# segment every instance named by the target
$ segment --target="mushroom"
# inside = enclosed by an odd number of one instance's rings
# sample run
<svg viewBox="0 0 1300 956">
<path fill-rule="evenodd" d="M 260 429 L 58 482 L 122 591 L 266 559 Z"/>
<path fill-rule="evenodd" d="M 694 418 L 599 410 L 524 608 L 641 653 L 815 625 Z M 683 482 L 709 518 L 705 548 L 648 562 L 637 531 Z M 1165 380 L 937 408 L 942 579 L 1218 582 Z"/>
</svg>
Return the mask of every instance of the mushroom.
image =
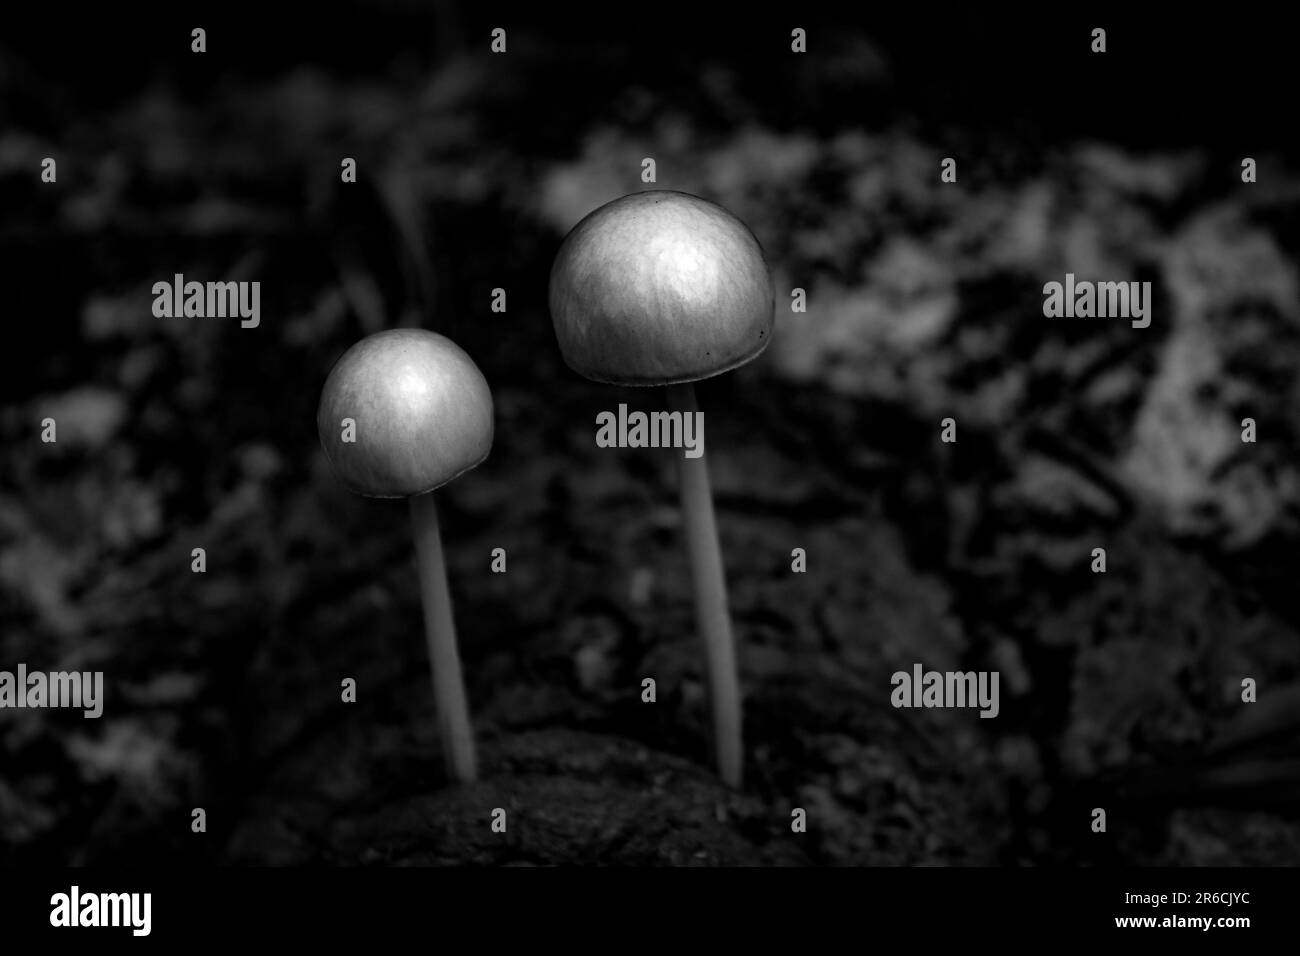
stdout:
<svg viewBox="0 0 1300 956">
<path fill-rule="evenodd" d="M 490 451 L 494 432 L 492 395 L 484 378 L 470 357 L 450 339 L 427 330 L 397 329 L 375 333 L 354 344 L 336 363 L 323 386 L 317 417 L 318 434 L 327 457 L 342 483 L 355 493 L 373 498 L 408 498 L 415 541 L 426 636 L 430 655 L 440 737 L 450 777 L 462 783 L 476 779 L 475 751 L 462 679 L 444 558 L 433 491 L 482 462 Z M 344 419 L 352 420 L 350 442 Z"/>
<path fill-rule="evenodd" d="M 689 416 L 698 410 L 693 382 L 734 369 L 756 357 L 768 344 L 775 318 L 772 279 L 757 239 L 741 221 L 717 205 L 680 191 L 650 190 L 623 196 L 591 212 L 569 232 L 558 253 L 550 275 L 549 307 L 562 355 L 571 368 L 593 381 L 629 386 L 666 386 L 670 409 Z M 680 491 L 694 591 L 696 627 L 703 641 L 713 729 L 713 747 L 720 778 L 738 788 L 742 778 L 741 704 L 724 578 L 705 455 L 679 458 Z"/>
</svg>

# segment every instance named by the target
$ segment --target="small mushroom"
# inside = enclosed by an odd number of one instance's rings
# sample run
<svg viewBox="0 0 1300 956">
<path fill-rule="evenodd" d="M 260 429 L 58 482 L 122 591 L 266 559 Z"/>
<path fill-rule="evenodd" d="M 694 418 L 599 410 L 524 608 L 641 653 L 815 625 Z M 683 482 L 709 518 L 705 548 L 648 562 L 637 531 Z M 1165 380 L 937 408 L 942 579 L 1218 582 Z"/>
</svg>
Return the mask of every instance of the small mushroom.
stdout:
<svg viewBox="0 0 1300 956">
<path fill-rule="evenodd" d="M 476 778 L 476 757 L 463 684 L 433 491 L 485 460 L 490 450 L 494 434 L 492 395 L 484 378 L 469 356 L 448 338 L 426 330 L 398 329 L 372 334 L 353 345 L 336 363 L 323 386 L 317 417 L 318 433 L 327 457 L 343 484 L 359 495 L 378 498 L 409 498 L 416 548 L 426 635 L 430 653 L 440 736 L 450 777 L 460 782 Z M 343 420 L 352 419 L 351 442 Z"/>
<path fill-rule="evenodd" d="M 691 195 L 666 189 L 628 194 L 593 211 L 573 228 L 558 251 L 550 276 L 549 305 L 562 356 L 571 368 L 594 381 L 631 386 L 667 386 L 668 407 L 687 416 L 698 410 L 693 382 L 734 369 L 756 357 L 770 342 L 774 319 L 774 296 L 770 273 L 757 239 L 741 221 L 721 207 Z M 705 456 L 689 458 L 679 457 L 680 489 L 695 601 L 696 625 L 704 643 L 715 756 L 720 777 L 730 786 L 739 787 L 742 779 L 741 706 L 722 559 L 720 553 Z"/>
</svg>

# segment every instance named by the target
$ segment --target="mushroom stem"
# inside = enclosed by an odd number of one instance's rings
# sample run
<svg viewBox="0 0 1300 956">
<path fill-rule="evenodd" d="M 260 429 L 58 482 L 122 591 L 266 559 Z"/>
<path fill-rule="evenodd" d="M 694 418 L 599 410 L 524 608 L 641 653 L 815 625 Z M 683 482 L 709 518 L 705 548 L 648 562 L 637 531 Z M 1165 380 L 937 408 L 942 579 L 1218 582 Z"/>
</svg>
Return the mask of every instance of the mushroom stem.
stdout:
<svg viewBox="0 0 1300 956">
<path fill-rule="evenodd" d="M 704 644 L 708 693 L 712 713 L 714 754 L 720 777 L 728 786 L 739 788 L 742 780 L 741 705 L 723 565 L 717 532 L 705 454 L 689 459 L 684 454 L 679 457 L 680 492 L 684 516 L 684 526 L 692 574 L 697 630 Z M 666 386 L 669 409 L 693 416 L 698 408 L 693 383 L 687 382 Z"/>
<path fill-rule="evenodd" d="M 469 782 L 476 779 L 476 759 L 461 670 L 434 494 L 430 492 L 410 498 L 412 523 L 416 547 L 425 628 L 431 663 L 439 731 L 449 776 L 457 782 Z"/>
</svg>

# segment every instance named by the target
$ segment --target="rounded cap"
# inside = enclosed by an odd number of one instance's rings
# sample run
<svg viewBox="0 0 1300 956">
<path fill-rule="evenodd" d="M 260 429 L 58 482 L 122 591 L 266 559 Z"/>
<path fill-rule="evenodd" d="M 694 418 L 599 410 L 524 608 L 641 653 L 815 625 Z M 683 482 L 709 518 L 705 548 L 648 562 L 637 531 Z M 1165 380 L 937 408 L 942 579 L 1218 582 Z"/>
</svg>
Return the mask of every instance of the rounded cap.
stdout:
<svg viewBox="0 0 1300 956">
<path fill-rule="evenodd" d="M 562 355 L 571 368 L 592 380 L 623 385 L 657 385 L 693 381 L 728 371 L 755 358 L 770 342 L 774 318 L 774 298 L 770 274 L 758 241 L 741 221 L 717 205 L 688 194 L 664 189 L 629 194 L 598 208 L 578 223 L 564 240 L 550 274 L 549 307 Z"/>
<path fill-rule="evenodd" d="M 429 492 L 482 462 L 490 451 L 494 433 L 492 396 L 486 381 L 470 357 L 450 339 L 427 330 L 397 329 L 373 334 L 354 344 L 335 364 L 322 389 L 317 418 L 318 433 L 325 453 L 342 482 L 351 490 L 364 496 L 385 498 L 408 497 Z M 343 419 L 352 419 L 352 441 L 344 440 L 348 432 Z"/>
</svg>

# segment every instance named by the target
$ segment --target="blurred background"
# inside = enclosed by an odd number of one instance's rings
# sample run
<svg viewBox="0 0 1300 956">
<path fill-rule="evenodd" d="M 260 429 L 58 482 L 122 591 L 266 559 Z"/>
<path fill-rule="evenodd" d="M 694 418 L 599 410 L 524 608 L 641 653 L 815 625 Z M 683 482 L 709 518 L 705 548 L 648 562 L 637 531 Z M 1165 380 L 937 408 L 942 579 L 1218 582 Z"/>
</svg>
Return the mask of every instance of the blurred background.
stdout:
<svg viewBox="0 0 1300 956">
<path fill-rule="evenodd" d="M 484 3 L 387 0 L 283 16 L 227 4 L 14 22 L 0 39 L 0 262 L 7 299 L 0 400 L 0 668 L 105 671 L 103 718 L 52 710 L 0 711 L 0 863 L 1291 864 L 1300 860 L 1300 604 L 1294 600 L 1300 490 L 1300 181 L 1284 32 L 1260 23 L 1175 24 L 1133 14 L 893 13 L 847 16 L 610 7 L 600 14 L 522 13 Z M 595 449 L 598 410 L 659 407 L 661 394 L 588 383 L 560 361 L 546 309 L 548 268 L 566 230 L 597 205 L 639 188 L 642 157 L 654 157 L 660 186 L 718 201 L 748 223 L 766 248 L 777 285 L 777 334 L 760 360 L 699 386 L 746 697 L 747 789 L 733 795 L 713 779 L 671 453 Z M 470 352 L 495 390 L 498 437 L 489 461 L 439 494 L 460 643 L 485 776 L 475 787 L 450 788 L 442 776 L 405 504 L 351 497 L 329 473 L 314 430 L 318 393 L 331 364 L 360 336 L 402 324 L 440 330 Z M 1153 283 L 1153 324 L 1043 319 L 1041 287 L 1066 272 Z M 927 668 L 999 670 L 1002 712 L 891 709 L 889 675 L 920 660 Z M 151 285 L 178 272 L 197 280 L 260 280 L 262 321 L 154 318 Z M 491 808 L 510 810 L 508 837 L 489 833 Z M 1258 680 L 1260 703 L 1240 704 L 1241 678 Z M 789 832 L 793 806 L 808 809 L 808 833 Z M 940 184 L 939 162 L 957 158 L 958 183 Z M 58 184 L 40 183 L 43 157 L 58 159 Z M 790 573 L 791 548 L 807 549 L 808 573 Z M 957 444 L 937 440 L 945 416 L 958 420 Z M 508 550 L 508 573 L 488 572 L 494 547 Z M 792 28 L 807 29 L 808 54 L 790 53 Z M 1093 547 L 1107 548 L 1107 574 L 1089 572 Z M 639 702 L 644 676 L 657 678 L 658 703 Z M 1088 52 L 1095 26 L 1108 29 L 1107 53 Z M 804 315 L 785 306 L 794 286 L 809 294 Z M 1108 833 L 1091 833 L 1092 807 L 1108 810 Z M 340 183 L 341 158 L 357 159 L 357 183 Z M 488 52 L 495 26 L 507 29 L 507 54 Z M 58 420 L 58 444 L 39 441 L 45 416 Z M 1258 183 L 1240 182 L 1242 157 L 1258 161 Z M 343 678 L 358 680 L 357 703 L 339 702 Z M 207 573 L 190 573 L 193 547 L 207 549 Z M 190 832 L 193 807 L 207 810 L 208 833 Z M 1258 443 L 1239 441 L 1245 416 L 1257 420 Z M 190 52 L 192 28 L 207 30 L 207 53 Z M 508 291 L 507 312 L 489 310 L 495 287 Z"/>
</svg>

